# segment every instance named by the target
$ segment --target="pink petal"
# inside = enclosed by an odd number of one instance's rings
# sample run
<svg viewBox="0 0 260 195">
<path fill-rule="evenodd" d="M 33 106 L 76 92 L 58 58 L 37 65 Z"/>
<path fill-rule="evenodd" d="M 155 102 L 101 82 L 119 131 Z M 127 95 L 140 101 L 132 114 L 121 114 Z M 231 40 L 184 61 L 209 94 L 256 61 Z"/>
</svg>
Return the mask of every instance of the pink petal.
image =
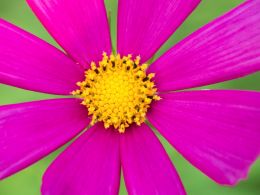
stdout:
<svg viewBox="0 0 260 195">
<path fill-rule="evenodd" d="M 232 11 L 210 23 L 188 37 L 171 49 L 154 63 L 151 66 L 149 72 L 156 72 L 156 80 L 158 88 L 162 91 L 173 90 L 195 87 L 211 84 L 241 77 L 260 70 L 260 11 L 260 1 L 254 1 L 247 1 Z"/>
<path fill-rule="evenodd" d="M 37 161 L 48 154 L 67 142 L 71 139 L 87 126 L 89 122 L 86 109 L 80 105 L 80 101 L 76 99 L 55 99 L 51 100 L 37 101 L 26 103 L 0 106 L 0 138 L 0 180 L 15 173 Z"/>
<path fill-rule="evenodd" d="M 0 83 L 11 85 L 22 88 L 35 91 L 56 94 L 68 95 L 72 91 L 77 88 L 76 82 L 84 79 L 84 71 L 80 66 L 76 64 L 65 55 L 57 49 L 43 41 L 33 35 L 26 32 L 0 19 Z"/>
<path fill-rule="evenodd" d="M 112 130 L 104 129 L 102 124 L 97 124 L 85 133 L 63 152 L 48 169 L 43 178 L 42 191 L 42 195 L 93 195 L 108 195 L 112 194 L 117 195 L 119 191 L 120 177 L 119 139 L 119 133 Z"/>
<path fill-rule="evenodd" d="M 135 56 L 140 55 L 143 62 L 144 62 L 150 59 L 160 47 L 174 32 L 183 22 L 186 18 L 195 8 L 200 2 L 200 0 L 140 0 L 119 0 L 119 4 L 118 23 L 118 38 L 117 40 L 118 52 L 123 55 L 133 54 Z"/>
<path fill-rule="evenodd" d="M 260 151 L 260 92 L 221 90 L 217 91 L 211 90 L 207 91 L 201 91 L 179 92 L 161 95 L 163 99 L 153 105 L 151 111 L 148 115 L 148 119 L 175 148 L 196 167 L 218 183 L 231 185 L 235 184 L 240 180 L 246 178 L 250 167 L 255 160 L 259 157 Z"/>
<path fill-rule="evenodd" d="M 152 131 L 147 125 L 144 124 L 140 127 L 136 126 L 128 128 L 125 133 L 121 135 L 120 143 L 121 155 L 122 166 L 127 189 L 129 195 L 138 194 L 148 195 L 155 194 L 167 194 L 182 195 L 186 193 L 181 183 L 180 179 L 167 154 L 158 139 Z"/>
<path fill-rule="evenodd" d="M 109 28 L 104 1 L 102 0 L 32 0 L 27 0 L 28 4 L 49 32 L 64 49 L 71 56 L 78 62 L 87 67 L 91 61 L 99 61 L 102 57 L 102 52 L 111 52 L 111 45 Z"/>
</svg>

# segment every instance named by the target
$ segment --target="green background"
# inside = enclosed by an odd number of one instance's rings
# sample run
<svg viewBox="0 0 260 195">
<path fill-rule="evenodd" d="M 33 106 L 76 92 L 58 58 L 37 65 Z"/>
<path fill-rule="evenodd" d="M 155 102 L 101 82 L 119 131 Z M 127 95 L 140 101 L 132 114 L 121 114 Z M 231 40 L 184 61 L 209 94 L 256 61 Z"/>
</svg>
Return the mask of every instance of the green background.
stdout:
<svg viewBox="0 0 260 195">
<path fill-rule="evenodd" d="M 218 185 L 209 179 L 193 167 L 174 150 L 166 141 L 161 138 L 161 139 L 167 150 L 181 177 L 187 192 L 190 195 L 223 195 L 227 194 L 232 195 L 256 195 L 260 194 L 260 161 L 255 163 L 250 172 L 248 180 L 240 182 L 240 184 L 234 187 L 226 187 Z M 156 55 L 157 57 L 174 44 L 195 30 L 244 1 L 240 0 L 233 0 L 229 1 L 225 0 L 204 0 L 201 4 L 176 33 L 169 40 Z M 40 195 L 39 191 L 41 182 L 41 177 L 44 171 L 61 150 L 60 150 L 38 162 L 32 166 L 9 178 L 0 182 L 0 195 Z M 34 34 L 52 44 L 58 47 L 52 38 L 48 34 L 30 10 L 24 1 L 18 0 L 0 0 L 0 17 L 13 23 Z M 54 96 L 27 91 L 3 85 L 0 85 L 0 105 L 28 101 L 32 100 L 49 98 Z M 207 88 L 245 89 L 260 90 L 260 74 L 258 73 L 244 78 L 206 87 Z M 107 0 L 106 2 L 111 18 L 111 26 L 113 42 L 115 45 L 115 32 L 117 4 L 116 0 Z M 126 194 L 126 191 L 122 181 L 120 194 Z"/>
</svg>

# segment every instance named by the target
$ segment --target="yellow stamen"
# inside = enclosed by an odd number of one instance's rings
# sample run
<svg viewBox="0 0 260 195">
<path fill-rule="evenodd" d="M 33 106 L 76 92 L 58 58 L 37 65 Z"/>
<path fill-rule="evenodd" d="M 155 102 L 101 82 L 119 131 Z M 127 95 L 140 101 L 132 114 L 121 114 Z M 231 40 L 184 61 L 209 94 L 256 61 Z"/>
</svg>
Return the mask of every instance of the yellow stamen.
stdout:
<svg viewBox="0 0 260 195">
<path fill-rule="evenodd" d="M 120 132 L 123 133 L 127 127 L 134 123 L 140 125 L 145 121 L 145 117 L 152 100 L 160 100 L 160 97 L 156 93 L 157 89 L 151 79 L 155 76 L 152 72 L 148 75 L 146 74 L 147 64 L 140 64 L 140 56 L 133 60 L 131 55 L 121 57 L 120 54 L 107 56 L 107 54 L 103 52 L 103 58 L 98 65 L 92 61 L 91 68 L 85 72 L 85 80 L 77 83 L 79 89 L 72 92 L 73 95 L 78 96 L 83 99 L 82 104 L 87 107 L 89 113 L 92 117 L 91 125 L 93 125 L 99 121 L 103 121 L 105 129 L 112 126 Z"/>
</svg>

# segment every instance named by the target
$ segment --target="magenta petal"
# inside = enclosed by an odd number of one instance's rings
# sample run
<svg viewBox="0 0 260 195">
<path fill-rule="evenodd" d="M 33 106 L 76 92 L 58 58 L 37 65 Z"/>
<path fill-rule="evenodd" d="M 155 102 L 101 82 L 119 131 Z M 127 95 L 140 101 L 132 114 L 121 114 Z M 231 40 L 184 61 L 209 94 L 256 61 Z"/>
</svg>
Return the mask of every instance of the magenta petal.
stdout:
<svg viewBox="0 0 260 195">
<path fill-rule="evenodd" d="M 37 101 L 26 103 L 0 106 L 0 165 L 0 180 L 15 173 L 37 161 L 64 144 L 71 139 L 87 126 L 89 122 L 86 109 L 81 105 L 79 100 L 75 99 L 55 99 L 51 100 Z"/>
<path fill-rule="evenodd" d="M 120 168 L 119 145 L 119 133 L 110 129 L 104 129 L 102 124 L 99 123 L 86 132 L 58 157 L 48 169 L 43 178 L 42 191 L 42 195 L 113 195 L 117 195 L 119 191 L 120 177 Z"/>
<path fill-rule="evenodd" d="M 179 177 L 168 156 L 158 139 L 149 127 L 144 123 L 141 127 L 135 126 L 128 128 L 125 133 L 121 135 L 120 142 L 121 158 L 124 176 L 128 193 L 129 195 L 138 194 L 148 195 L 155 194 L 165 194 L 184 195 L 185 191 L 183 187 Z"/>
<path fill-rule="evenodd" d="M 84 65 L 86 68 L 91 61 L 99 61 L 102 57 L 102 52 L 111 52 L 111 46 L 110 35 L 105 6 L 103 0 L 33 0 L 26 0 L 34 12 L 49 32 L 64 49 L 70 55 L 78 62 Z"/>
<path fill-rule="evenodd" d="M 35 91 L 56 94 L 67 95 L 77 88 L 76 82 L 83 80 L 84 76 L 84 70 L 65 55 L 57 49 L 43 41 L 33 35 L 26 32 L 0 19 L 0 83 L 11 85 L 22 88 Z"/>
<path fill-rule="evenodd" d="M 201 86 L 211 84 L 241 77 L 260 70 L 260 11 L 260 1 L 256 0 L 250 0 L 252 1 L 247 1 L 232 11 L 210 23 L 188 37 L 168 51 L 151 66 L 149 71 L 156 73 L 156 79 L 157 85 L 160 91 L 176 90 L 181 89 Z"/>
<path fill-rule="evenodd" d="M 125 55 L 132 54 L 135 56 L 140 55 L 143 62 L 148 61 L 160 47 L 172 34 L 182 23 L 186 18 L 195 8 L 199 4 L 200 0 L 140 0 L 119 0 L 118 15 L 118 35 L 117 44 L 119 53 Z"/>
<path fill-rule="evenodd" d="M 246 178 L 250 167 L 255 160 L 259 157 L 260 151 L 260 92 L 217 90 L 204 91 L 177 92 L 175 93 L 162 95 L 162 100 L 154 104 L 148 116 L 149 120 L 170 143 L 186 158 L 195 166 L 215 181 L 221 184 L 227 184 L 231 185 L 235 184 L 240 180 Z"/>
</svg>

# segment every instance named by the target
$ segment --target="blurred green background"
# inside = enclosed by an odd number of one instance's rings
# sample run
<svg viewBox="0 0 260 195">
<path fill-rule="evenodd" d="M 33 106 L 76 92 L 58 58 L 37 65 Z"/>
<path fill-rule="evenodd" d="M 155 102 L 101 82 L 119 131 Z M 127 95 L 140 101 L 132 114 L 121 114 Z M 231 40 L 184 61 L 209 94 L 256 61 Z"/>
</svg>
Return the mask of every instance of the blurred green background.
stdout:
<svg viewBox="0 0 260 195">
<path fill-rule="evenodd" d="M 161 139 L 167 150 L 181 177 L 187 192 L 190 195 L 260 195 L 260 161 L 255 163 L 250 172 L 248 180 L 240 182 L 240 184 L 232 188 L 220 186 L 209 179 L 193 167 L 174 150 L 162 137 Z M 241 0 L 234 0 L 230 1 L 224 0 L 203 0 L 201 4 L 182 26 L 169 40 L 156 55 L 156 58 L 174 44 L 198 28 L 236 6 L 243 1 Z M 41 177 L 44 171 L 62 149 L 61 149 L 32 166 L 9 178 L 0 182 L 0 195 L 39 195 L 40 193 Z M 52 44 L 58 47 L 52 38 L 48 34 L 30 10 L 24 1 L 18 0 L 0 0 L 0 17 L 13 23 L 34 34 Z M 0 85 L 0 105 L 27 101 L 55 97 L 47 95 L 23 90 L 3 85 Z M 245 89 L 256 90 L 260 90 L 260 74 L 258 73 L 241 79 L 205 87 L 208 88 Z M 117 0 L 106 0 L 108 11 L 111 18 L 111 26 L 113 42 L 115 46 Z M 127 194 L 123 182 L 119 193 L 123 195 Z"/>
</svg>

